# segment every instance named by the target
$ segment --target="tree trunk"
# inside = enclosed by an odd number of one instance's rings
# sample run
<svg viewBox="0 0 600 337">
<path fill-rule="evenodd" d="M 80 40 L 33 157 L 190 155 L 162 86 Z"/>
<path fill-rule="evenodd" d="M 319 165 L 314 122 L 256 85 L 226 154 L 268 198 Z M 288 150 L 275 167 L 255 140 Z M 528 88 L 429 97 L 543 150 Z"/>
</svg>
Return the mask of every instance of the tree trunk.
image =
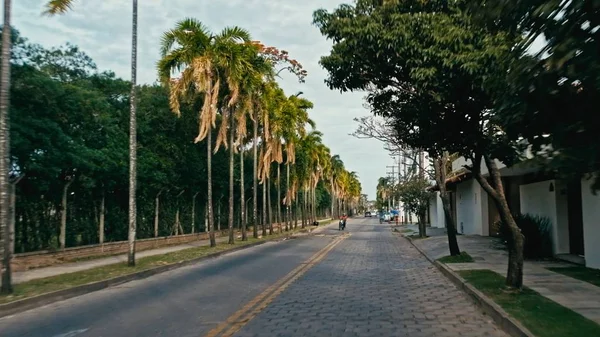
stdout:
<svg viewBox="0 0 600 337">
<path fill-rule="evenodd" d="M 173 231 L 174 231 L 174 235 L 177 236 L 179 235 L 180 213 L 180 211 L 178 207 L 175 214 L 175 221 Z"/>
<path fill-rule="evenodd" d="M 192 205 L 191 224 L 191 233 L 194 234 L 195 232 L 195 222 L 196 212 L 195 208 L 196 202 L 195 203 L 196 198 L 199 193 L 198 191 L 197 193 L 195 193 L 192 199 Z"/>
<path fill-rule="evenodd" d="M 441 158 L 435 158 L 434 165 L 435 179 L 440 191 L 440 195 L 444 212 L 445 224 L 448 239 L 450 255 L 453 256 L 460 255 L 460 251 L 457 240 L 456 232 L 456 228 L 451 210 L 449 193 L 446 188 L 446 171 L 447 169 L 446 164 L 448 157 L 446 153 L 444 153 Z"/>
<path fill-rule="evenodd" d="M 418 220 L 419 222 L 418 227 L 419 231 L 419 235 L 421 238 L 425 238 L 427 236 L 426 233 L 425 214 L 422 210 L 418 216 Z"/>
<path fill-rule="evenodd" d="M 101 198 L 99 216 L 99 225 L 98 229 L 99 233 L 99 245 L 103 245 L 105 237 L 105 192 L 103 188 Z"/>
<path fill-rule="evenodd" d="M 217 208 L 217 218 L 216 231 L 219 232 L 221 231 L 221 199 L 219 199 Z"/>
<path fill-rule="evenodd" d="M 240 192 L 241 214 L 241 223 L 242 241 L 248 241 L 247 235 L 246 206 L 245 197 L 244 174 L 244 157 L 243 146 L 244 145 L 240 144 Z"/>
<path fill-rule="evenodd" d="M 473 160 L 473 167 L 472 171 L 475 178 L 486 192 L 491 196 L 498 210 L 501 219 L 507 226 L 510 232 L 512 239 L 508 241 L 509 256 L 506 285 L 516 289 L 521 289 L 523 285 L 523 256 L 524 238 L 513 217 L 507 202 L 504 189 L 499 170 L 494 160 L 485 155 L 483 158 L 490 174 L 490 181 L 483 177 L 480 171 L 481 155 Z"/>
<path fill-rule="evenodd" d="M 277 232 L 281 233 L 283 228 L 283 221 L 281 211 L 281 205 L 282 201 L 281 196 L 281 184 L 280 179 L 281 181 L 280 170 L 280 165 L 278 162 L 277 167 L 277 208 L 276 221 L 279 225 L 279 231 Z"/>
<path fill-rule="evenodd" d="M 296 229 L 298 224 L 298 211 L 299 195 L 299 191 L 296 196 L 296 198 L 294 202 L 294 209 L 293 213 L 294 219 L 293 228 Z"/>
<path fill-rule="evenodd" d="M 336 200 L 335 195 L 335 187 L 334 183 L 333 178 L 330 179 L 331 189 L 331 216 L 332 218 L 336 218 L 334 209 L 335 207 Z"/>
<path fill-rule="evenodd" d="M 268 179 L 265 179 L 262 184 L 263 186 L 262 201 L 262 224 L 261 228 L 262 232 L 262 236 L 265 237 L 267 236 L 267 189 L 266 187 Z"/>
<path fill-rule="evenodd" d="M 128 258 L 128 266 L 135 266 L 135 246 L 137 222 L 136 191 L 137 177 L 136 178 L 137 168 L 137 136 L 136 131 L 137 127 L 136 118 L 136 111 L 137 105 L 136 98 L 137 52 L 137 33 L 138 11 L 138 0 L 133 0 L 132 21 L 132 41 L 131 64 L 131 82 L 130 105 L 130 117 L 129 158 L 130 162 L 129 173 L 129 230 L 128 241 L 129 245 Z"/>
<path fill-rule="evenodd" d="M 154 227 L 154 236 L 155 238 L 158 237 L 159 225 L 159 212 L 160 200 L 160 196 L 163 191 L 162 189 L 161 189 L 155 198 L 155 208 Z"/>
<path fill-rule="evenodd" d="M 254 114 L 253 129 L 253 210 L 252 214 L 253 234 L 253 238 L 258 238 L 258 174 L 258 160 L 258 122 L 258 112 L 255 108 Z"/>
<path fill-rule="evenodd" d="M 267 186 L 266 188 L 267 190 L 267 215 L 267 221 L 269 229 L 269 235 L 273 235 L 274 234 L 273 223 L 273 210 L 271 201 L 271 189 L 270 180 L 268 177 L 265 182 Z"/>
<path fill-rule="evenodd" d="M 16 186 L 24 176 L 23 174 L 8 182 L 10 188 L 9 195 L 8 224 L 9 231 L 8 238 L 9 244 L 7 244 L 9 251 L 10 255 L 10 260 L 12 260 L 12 256 L 15 252 L 15 236 L 16 204 Z M 22 241 L 26 242 L 25 237 Z"/>
<path fill-rule="evenodd" d="M 10 163 L 10 124 L 9 113 L 10 103 L 11 67 L 10 61 L 11 57 L 11 0 L 4 0 L 4 18 L 2 34 L 2 47 L 1 54 L 2 60 L 0 72 L 0 247 L 3 251 L 3 268 L 0 268 L 0 273 L 2 273 L 2 281 L 0 292 L 4 294 L 13 293 L 11 264 L 12 256 L 10 248 L 9 203 L 9 184 L 8 180 Z"/>
<path fill-rule="evenodd" d="M 228 223 L 229 235 L 228 244 L 234 244 L 234 227 L 233 229 L 234 221 L 234 157 L 234 134 L 235 122 L 233 116 L 233 110 L 234 109 L 230 108 L 230 139 L 229 143 L 230 147 L 229 168 L 229 210 Z"/>
<path fill-rule="evenodd" d="M 318 219 L 317 214 L 318 209 L 317 208 L 316 191 L 316 187 L 314 187 L 312 192 L 313 194 L 313 216 L 315 223 Z"/>
<path fill-rule="evenodd" d="M 306 224 L 307 211 L 308 203 L 307 196 L 307 192 L 305 188 L 303 191 L 303 195 L 302 212 L 302 216 L 301 214 L 302 219 L 301 228 L 305 228 Z"/>
<path fill-rule="evenodd" d="M 287 220 L 285 230 L 288 231 L 291 229 L 292 225 L 292 212 L 291 208 L 292 204 L 291 198 L 292 200 L 292 195 L 290 192 L 290 163 L 286 163 L 286 211 L 287 217 L 286 215 Z"/>
<path fill-rule="evenodd" d="M 59 243 L 60 248 L 64 250 L 66 246 L 66 227 L 67 217 L 68 195 L 68 189 L 73 182 L 75 178 L 73 175 L 70 180 L 64 185 L 63 189 L 61 205 L 61 220 L 60 224 Z"/>
<path fill-rule="evenodd" d="M 207 179 L 208 183 L 207 192 L 207 207 L 208 227 L 210 242 L 210 247 L 216 247 L 216 242 L 214 230 L 213 204 L 212 175 L 212 130 L 209 130 L 207 137 Z"/>
</svg>

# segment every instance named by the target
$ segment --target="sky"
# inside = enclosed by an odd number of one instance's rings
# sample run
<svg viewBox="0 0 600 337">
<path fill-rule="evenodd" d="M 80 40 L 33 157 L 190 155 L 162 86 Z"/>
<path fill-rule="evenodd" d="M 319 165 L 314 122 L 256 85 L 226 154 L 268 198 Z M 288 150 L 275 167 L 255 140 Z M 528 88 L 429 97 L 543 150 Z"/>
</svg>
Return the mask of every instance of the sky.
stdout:
<svg viewBox="0 0 600 337">
<path fill-rule="evenodd" d="M 139 4 L 138 43 L 138 83 L 154 83 L 157 77 L 155 67 L 159 54 L 160 39 L 163 32 L 175 26 L 176 22 L 188 17 L 197 18 L 216 33 L 226 26 L 239 26 L 250 31 L 254 39 L 289 52 L 290 56 L 300 61 L 308 72 L 306 83 L 300 84 L 290 75 L 284 75 L 280 83 L 289 96 L 302 90 L 304 96 L 315 104 L 310 117 L 317 122 L 317 129 L 324 133 L 324 142 L 334 154 L 339 154 L 348 170 L 357 172 L 365 194 L 374 200 L 377 178 L 386 175 L 386 166 L 393 163 L 381 142 L 374 140 L 357 139 L 350 135 L 357 127 L 354 118 L 368 115 L 369 111 L 363 107 L 363 93 L 341 93 L 329 89 L 324 82 L 328 73 L 319 66 L 320 57 L 329 53 L 331 45 L 312 24 L 312 12 L 320 8 L 333 9 L 345 1 L 339 0 L 230 0 L 226 1 L 194 0 L 141 0 Z M 14 27 L 31 42 L 40 44 L 46 47 L 58 46 L 69 42 L 78 46 L 94 60 L 100 70 L 111 70 L 124 79 L 130 79 L 131 27 L 131 0 L 112 0 L 76 1 L 73 11 L 59 17 L 40 16 L 46 0 L 22 0 L 13 2 L 12 22 Z"/>
</svg>

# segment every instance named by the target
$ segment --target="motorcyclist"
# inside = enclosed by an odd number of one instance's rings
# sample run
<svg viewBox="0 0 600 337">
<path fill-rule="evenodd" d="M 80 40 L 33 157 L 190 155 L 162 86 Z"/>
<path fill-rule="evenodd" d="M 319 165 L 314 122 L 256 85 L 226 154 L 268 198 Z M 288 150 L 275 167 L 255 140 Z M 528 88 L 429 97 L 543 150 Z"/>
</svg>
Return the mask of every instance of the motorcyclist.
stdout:
<svg viewBox="0 0 600 337">
<path fill-rule="evenodd" d="M 345 227 L 347 220 L 348 217 L 345 212 L 341 217 L 340 215 L 340 219 L 343 223 L 344 227 Z"/>
</svg>

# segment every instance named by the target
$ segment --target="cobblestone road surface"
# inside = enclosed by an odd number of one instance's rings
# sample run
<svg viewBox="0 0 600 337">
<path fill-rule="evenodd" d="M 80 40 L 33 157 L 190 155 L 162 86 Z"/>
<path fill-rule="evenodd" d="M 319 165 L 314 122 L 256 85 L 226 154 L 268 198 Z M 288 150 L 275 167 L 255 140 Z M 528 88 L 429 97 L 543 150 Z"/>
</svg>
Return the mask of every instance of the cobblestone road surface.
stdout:
<svg viewBox="0 0 600 337">
<path fill-rule="evenodd" d="M 405 240 L 394 236 L 388 226 L 379 224 L 374 220 L 350 220 L 348 227 L 352 235 L 330 252 L 326 258 L 291 285 L 263 311 L 240 330 L 235 337 L 313 336 L 317 337 L 334 336 L 348 337 L 353 336 L 368 337 L 372 336 L 455 337 L 506 336 L 495 324 L 467 299 L 466 295 L 455 287 Z"/>
</svg>

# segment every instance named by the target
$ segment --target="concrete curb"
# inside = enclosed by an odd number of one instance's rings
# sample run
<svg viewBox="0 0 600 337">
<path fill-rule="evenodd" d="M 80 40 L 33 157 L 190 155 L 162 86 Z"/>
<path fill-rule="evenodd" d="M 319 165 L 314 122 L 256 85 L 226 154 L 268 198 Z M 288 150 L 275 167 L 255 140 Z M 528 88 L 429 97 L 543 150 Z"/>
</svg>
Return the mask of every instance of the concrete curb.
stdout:
<svg viewBox="0 0 600 337">
<path fill-rule="evenodd" d="M 189 260 L 162 266 L 109 279 L 90 283 L 74 287 L 43 294 L 3 304 L 0 304 L 0 318 L 22 312 L 39 307 L 90 293 L 132 281 L 144 279 L 152 276 L 214 258 L 235 252 L 264 244 L 268 242 L 279 241 L 290 237 L 298 233 L 291 233 L 281 237 L 269 239 L 230 249 Z M 313 229 L 307 229 L 310 234 Z"/>
<path fill-rule="evenodd" d="M 484 294 L 471 285 L 466 282 L 462 277 L 452 270 L 446 265 L 434 259 L 428 255 L 414 243 L 412 239 L 405 237 L 412 245 L 418 251 L 437 268 L 459 288 L 465 292 L 474 301 L 476 305 L 480 307 L 484 313 L 491 317 L 500 328 L 512 337 L 537 337 L 532 333 L 519 322 L 510 316 L 497 304 L 490 299 Z"/>
</svg>

